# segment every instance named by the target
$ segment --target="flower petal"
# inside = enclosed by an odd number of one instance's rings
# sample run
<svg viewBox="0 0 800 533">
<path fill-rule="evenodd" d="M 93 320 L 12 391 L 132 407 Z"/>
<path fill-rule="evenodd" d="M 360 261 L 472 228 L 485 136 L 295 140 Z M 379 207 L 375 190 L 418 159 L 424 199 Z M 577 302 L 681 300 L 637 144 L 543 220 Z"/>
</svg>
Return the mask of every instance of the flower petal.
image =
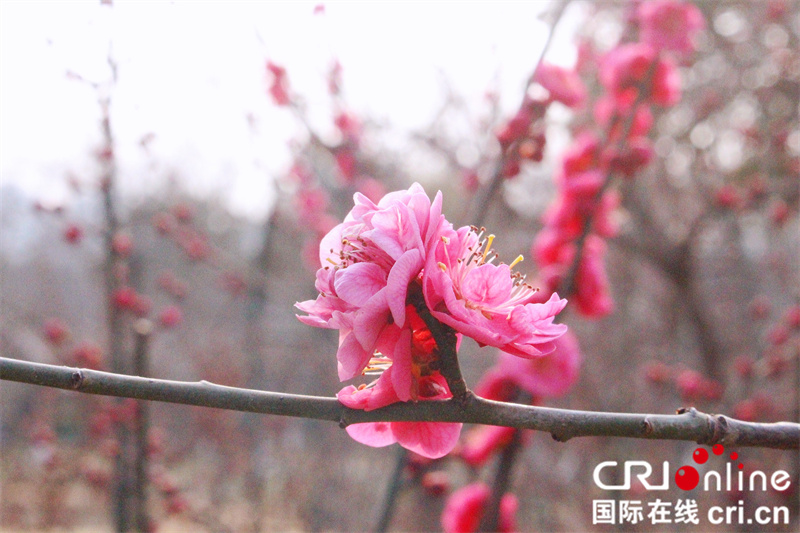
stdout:
<svg viewBox="0 0 800 533">
<path fill-rule="evenodd" d="M 393 433 L 390 422 L 377 422 L 375 423 L 369 423 L 351 424 L 345 428 L 346 432 L 356 441 L 369 446 L 376 447 L 383 447 L 398 442 Z"/>
<path fill-rule="evenodd" d="M 405 323 L 405 310 L 408 287 L 411 282 L 420 272 L 425 263 L 422 254 L 419 250 L 414 249 L 403 254 L 397 261 L 389 273 L 386 284 L 387 290 L 387 300 L 394 321 L 397 326 L 402 327 Z"/>
<path fill-rule="evenodd" d="M 338 368 L 339 380 L 344 381 L 360 375 L 369 362 L 372 353 L 364 350 L 356 338 L 355 333 L 350 333 L 342 341 L 337 352 Z"/>
<path fill-rule="evenodd" d="M 462 425 L 461 423 L 428 422 L 392 422 L 392 430 L 399 443 L 405 448 L 425 457 L 433 459 L 443 457 L 453 450 L 458 440 Z"/>
<path fill-rule="evenodd" d="M 382 288 L 386 285 L 386 275 L 381 267 L 373 263 L 356 263 L 338 271 L 335 276 L 334 287 L 339 298 L 354 306 L 362 306 Z"/>
</svg>

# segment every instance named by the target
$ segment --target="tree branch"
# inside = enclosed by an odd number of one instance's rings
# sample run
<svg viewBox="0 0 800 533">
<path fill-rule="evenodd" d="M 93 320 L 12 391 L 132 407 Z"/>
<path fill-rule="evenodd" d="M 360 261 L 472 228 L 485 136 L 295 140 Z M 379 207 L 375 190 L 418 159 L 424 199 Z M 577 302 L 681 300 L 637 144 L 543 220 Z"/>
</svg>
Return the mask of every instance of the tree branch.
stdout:
<svg viewBox="0 0 800 533">
<path fill-rule="evenodd" d="M 574 437 L 585 436 L 625 437 L 658 440 L 686 440 L 708 445 L 719 443 L 732 447 L 747 446 L 781 449 L 800 449 L 800 424 L 788 422 L 770 423 L 756 423 L 741 421 L 721 415 L 706 414 L 693 409 L 680 409 L 676 415 L 612 413 L 569 410 L 491 401 L 469 394 L 464 402 L 453 400 L 397 403 L 371 411 L 356 410 L 345 407 L 334 398 L 307 396 L 228 387 L 207 382 L 181 382 L 121 375 L 92 370 L 42 364 L 0 357 L 0 379 L 86 393 L 217 408 L 240 411 L 298 417 L 338 422 L 341 427 L 356 423 L 383 421 L 433 421 L 470 423 L 505 426 L 549 432 L 556 440 L 564 442 Z"/>
</svg>

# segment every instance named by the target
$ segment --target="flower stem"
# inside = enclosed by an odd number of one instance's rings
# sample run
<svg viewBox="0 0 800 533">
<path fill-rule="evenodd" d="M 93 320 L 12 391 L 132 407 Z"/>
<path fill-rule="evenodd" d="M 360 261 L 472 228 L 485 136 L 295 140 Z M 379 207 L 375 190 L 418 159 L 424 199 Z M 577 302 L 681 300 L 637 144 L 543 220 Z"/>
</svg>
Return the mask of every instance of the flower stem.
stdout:
<svg viewBox="0 0 800 533">
<path fill-rule="evenodd" d="M 441 322 L 432 315 L 425 302 L 422 292 L 418 292 L 409 293 L 409 301 L 413 305 L 431 333 L 436 343 L 439 353 L 439 371 L 446 381 L 454 399 L 463 405 L 471 395 L 460 369 L 457 354 L 457 341 L 456 330 Z"/>
</svg>

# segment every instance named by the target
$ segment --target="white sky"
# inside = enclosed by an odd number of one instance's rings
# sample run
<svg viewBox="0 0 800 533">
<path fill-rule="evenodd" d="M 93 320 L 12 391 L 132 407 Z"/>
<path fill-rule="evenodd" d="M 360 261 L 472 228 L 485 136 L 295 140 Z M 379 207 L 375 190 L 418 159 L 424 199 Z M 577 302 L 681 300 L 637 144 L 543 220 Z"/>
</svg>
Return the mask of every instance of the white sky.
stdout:
<svg viewBox="0 0 800 533">
<path fill-rule="evenodd" d="M 68 69 L 91 81 L 109 80 L 108 47 L 118 64 L 119 81 L 113 89 L 112 118 L 124 191 L 148 190 L 172 169 L 186 187 L 199 194 L 220 194 L 236 212 L 256 217 L 265 214 L 271 200 L 271 179 L 288 168 L 290 153 L 286 143 L 301 130 L 286 109 L 275 108 L 266 92 L 265 62 L 268 58 L 287 67 L 293 89 L 307 99 L 312 120 L 324 126 L 330 111 L 325 76 L 334 57 L 342 64 L 345 96 L 356 112 L 387 121 L 402 131 L 424 126 L 442 100 L 440 71 L 476 108 L 498 72 L 502 100 L 509 111 L 518 104 L 524 81 L 536 60 L 549 30 L 536 17 L 548 2 L 335 2 L 324 2 L 325 14 L 313 15 L 315 2 L 189 2 L 115 1 L 112 8 L 92 2 L 1 0 L 0 11 L 0 168 L 3 183 L 15 183 L 46 201 L 61 202 L 67 189 L 65 177 L 69 171 L 90 184 L 95 175 L 90 153 L 100 145 L 98 95 L 90 85 L 66 79 Z M 155 134 L 149 160 L 137 143 L 149 131 Z M 253 134 L 245 117 L 250 113 L 258 119 L 258 130 Z"/>
</svg>

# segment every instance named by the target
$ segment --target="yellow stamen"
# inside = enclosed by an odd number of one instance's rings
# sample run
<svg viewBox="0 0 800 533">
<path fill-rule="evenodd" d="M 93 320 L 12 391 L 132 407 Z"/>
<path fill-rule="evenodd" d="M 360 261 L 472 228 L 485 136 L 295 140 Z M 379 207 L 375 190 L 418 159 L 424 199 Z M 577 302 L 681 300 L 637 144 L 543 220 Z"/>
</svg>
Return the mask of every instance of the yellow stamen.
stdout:
<svg viewBox="0 0 800 533">
<path fill-rule="evenodd" d="M 520 255 L 511 263 L 509 268 L 513 268 L 516 265 L 524 260 L 524 256 Z"/>
<path fill-rule="evenodd" d="M 448 271 L 447 270 L 446 265 L 441 262 L 438 262 L 438 267 L 444 272 Z"/>
<path fill-rule="evenodd" d="M 330 262 L 332 265 L 337 266 L 339 265 L 329 257 L 325 259 L 327 260 L 326 261 Z"/>
<path fill-rule="evenodd" d="M 487 239 L 487 243 L 482 257 L 482 262 L 485 262 L 486 257 L 488 254 L 490 250 L 492 244 L 495 237 L 495 235 L 491 234 L 490 234 Z"/>
</svg>

